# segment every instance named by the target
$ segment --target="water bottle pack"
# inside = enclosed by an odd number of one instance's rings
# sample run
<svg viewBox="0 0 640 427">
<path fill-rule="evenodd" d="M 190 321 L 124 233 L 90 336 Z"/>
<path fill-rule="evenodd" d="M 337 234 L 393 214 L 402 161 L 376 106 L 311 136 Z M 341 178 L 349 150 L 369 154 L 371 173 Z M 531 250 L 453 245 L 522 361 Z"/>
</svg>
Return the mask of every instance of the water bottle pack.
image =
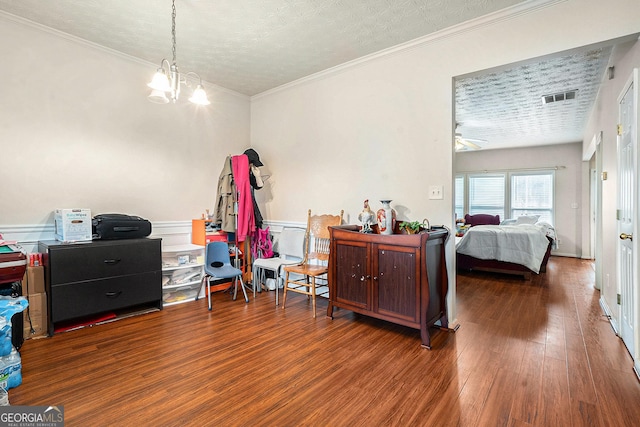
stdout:
<svg viewBox="0 0 640 427">
<path fill-rule="evenodd" d="M 27 299 L 20 297 L 16 298 L 0 296 L 0 388 L 7 390 L 18 386 L 22 383 L 21 364 L 21 358 L 19 353 L 13 345 L 12 340 L 11 317 L 17 313 L 21 313 L 28 305 Z"/>
<path fill-rule="evenodd" d="M 14 347 L 9 355 L 0 357 L 0 386 L 6 390 L 17 387 L 22 383 L 21 364 L 21 358 L 19 353 Z"/>
<path fill-rule="evenodd" d="M 0 357 L 10 354 L 12 347 L 12 330 L 11 323 L 7 321 L 6 317 L 0 316 Z"/>
</svg>

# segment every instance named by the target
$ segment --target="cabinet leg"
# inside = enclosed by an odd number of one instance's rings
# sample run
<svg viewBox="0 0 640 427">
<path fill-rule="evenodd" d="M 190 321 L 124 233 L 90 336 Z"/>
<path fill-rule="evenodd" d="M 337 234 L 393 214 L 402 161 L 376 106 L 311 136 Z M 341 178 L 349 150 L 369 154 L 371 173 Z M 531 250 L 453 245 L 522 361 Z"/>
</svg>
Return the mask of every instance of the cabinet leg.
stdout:
<svg viewBox="0 0 640 427">
<path fill-rule="evenodd" d="M 430 334 L 429 333 L 428 326 L 424 325 L 420 328 L 421 338 L 421 342 L 422 340 L 421 346 L 424 348 L 431 350 Z"/>
<path fill-rule="evenodd" d="M 441 318 L 440 319 L 440 324 L 442 328 L 447 329 L 448 329 L 448 318 L 446 314 L 447 313 L 443 314 Z"/>
<path fill-rule="evenodd" d="M 329 302 L 327 309 L 327 317 L 331 319 L 333 319 L 333 306 L 331 302 Z"/>
</svg>

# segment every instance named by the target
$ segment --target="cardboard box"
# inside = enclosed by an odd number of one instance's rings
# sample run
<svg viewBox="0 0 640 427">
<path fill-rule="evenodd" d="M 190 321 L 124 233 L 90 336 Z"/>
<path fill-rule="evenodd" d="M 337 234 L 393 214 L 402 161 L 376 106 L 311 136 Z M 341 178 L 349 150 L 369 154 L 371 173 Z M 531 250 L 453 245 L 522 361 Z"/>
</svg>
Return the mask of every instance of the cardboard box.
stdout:
<svg viewBox="0 0 640 427">
<path fill-rule="evenodd" d="M 23 328 L 24 338 L 27 339 L 40 337 L 48 335 L 47 301 L 47 293 L 29 294 L 28 299 L 29 304 L 27 308 L 23 313 Z"/>
<path fill-rule="evenodd" d="M 55 234 L 56 240 L 67 242 L 92 241 L 92 219 L 90 209 L 56 209 L 54 212 Z"/>
<path fill-rule="evenodd" d="M 22 288 L 25 295 L 29 295 L 43 293 L 45 292 L 44 266 L 27 266 L 26 274 Z"/>
</svg>

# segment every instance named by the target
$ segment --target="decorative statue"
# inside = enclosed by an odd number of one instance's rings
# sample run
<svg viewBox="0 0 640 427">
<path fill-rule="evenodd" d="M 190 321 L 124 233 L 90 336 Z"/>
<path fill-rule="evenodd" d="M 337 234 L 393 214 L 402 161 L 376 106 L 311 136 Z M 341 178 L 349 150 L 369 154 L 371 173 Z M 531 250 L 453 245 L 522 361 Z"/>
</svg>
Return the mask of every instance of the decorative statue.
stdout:
<svg viewBox="0 0 640 427">
<path fill-rule="evenodd" d="M 370 208 L 368 199 L 364 201 L 364 208 L 362 212 L 358 216 L 359 221 L 362 223 L 362 228 L 361 232 L 366 233 L 372 233 L 371 225 L 376 224 L 376 215 Z"/>
</svg>

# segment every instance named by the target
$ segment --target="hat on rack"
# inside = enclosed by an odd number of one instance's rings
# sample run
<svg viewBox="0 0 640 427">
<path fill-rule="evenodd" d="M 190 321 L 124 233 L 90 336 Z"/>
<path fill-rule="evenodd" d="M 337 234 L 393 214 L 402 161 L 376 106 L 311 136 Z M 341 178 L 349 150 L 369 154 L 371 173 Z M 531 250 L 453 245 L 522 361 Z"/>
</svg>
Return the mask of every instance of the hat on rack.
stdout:
<svg viewBox="0 0 640 427">
<path fill-rule="evenodd" d="M 250 182 L 251 186 L 255 189 L 260 189 L 264 186 L 264 182 L 261 176 L 261 173 L 258 167 L 254 165 L 250 165 Z"/>
<path fill-rule="evenodd" d="M 249 162 L 250 163 L 256 166 L 263 166 L 263 164 L 260 160 L 259 154 L 253 149 L 252 150 L 251 148 L 244 151 L 244 154 L 247 155 Z"/>
</svg>

